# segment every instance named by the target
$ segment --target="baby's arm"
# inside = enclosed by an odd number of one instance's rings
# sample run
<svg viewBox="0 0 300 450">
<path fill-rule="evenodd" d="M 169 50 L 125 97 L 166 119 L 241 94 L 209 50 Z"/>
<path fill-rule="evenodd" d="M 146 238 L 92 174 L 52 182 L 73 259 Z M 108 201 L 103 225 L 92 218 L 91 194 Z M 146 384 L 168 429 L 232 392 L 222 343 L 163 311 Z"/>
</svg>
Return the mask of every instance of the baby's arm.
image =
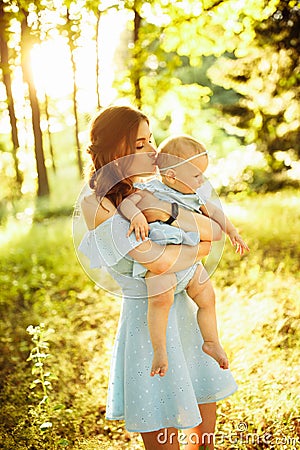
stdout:
<svg viewBox="0 0 300 450">
<path fill-rule="evenodd" d="M 136 237 L 138 241 L 141 237 L 143 241 L 148 236 L 149 230 L 149 226 L 145 216 L 142 212 L 137 206 L 142 197 L 142 195 L 138 193 L 134 193 L 126 198 L 122 201 L 118 208 L 122 215 L 130 221 L 130 226 L 127 234 L 127 238 L 134 230 Z"/>
<path fill-rule="evenodd" d="M 205 205 L 201 206 L 200 209 L 204 215 L 212 219 L 219 224 L 223 232 L 227 234 L 233 246 L 236 247 L 236 252 L 242 255 L 246 251 L 250 250 L 247 244 L 243 240 L 237 230 L 229 219 L 220 208 L 219 208 L 211 202 L 206 202 Z"/>
</svg>

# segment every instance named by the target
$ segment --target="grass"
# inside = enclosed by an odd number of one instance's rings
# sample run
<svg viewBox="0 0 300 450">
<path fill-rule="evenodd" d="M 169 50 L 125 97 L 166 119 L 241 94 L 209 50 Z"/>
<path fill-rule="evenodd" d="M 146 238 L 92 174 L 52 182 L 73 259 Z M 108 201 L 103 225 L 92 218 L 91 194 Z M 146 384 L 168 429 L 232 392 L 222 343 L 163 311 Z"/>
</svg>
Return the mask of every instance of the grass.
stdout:
<svg viewBox="0 0 300 450">
<path fill-rule="evenodd" d="M 298 239 L 298 229 L 300 221 L 300 198 L 294 190 L 261 196 L 257 196 L 228 204 L 228 213 L 239 226 L 250 245 L 251 252 L 240 261 L 227 244 L 221 262 L 213 277 L 217 290 L 219 319 L 223 342 L 231 356 L 231 368 L 239 385 L 239 390 L 233 397 L 220 404 L 219 428 L 229 435 L 235 436 L 243 430 L 243 439 L 238 440 L 231 448 L 252 449 L 256 448 L 287 449 L 297 448 L 300 443 L 293 445 L 299 437 L 299 353 L 300 349 L 299 330 L 300 307 L 299 302 L 299 285 L 300 243 Z M 228 448 L 228 443 L 219 447 Z"/>
<path fill-rule="evenodd" d="M 110 357 L 120 309 L 120 298 L 101 290 L 85 274 L 78 263 L 72 241 L 70 206 L 66 200 L 57 206 L 51 202 L 47 205 L 35 206 L 34 214 L 18 215 L 18 219 L 8 219 L 1 231 L 0 266 L 1 300 L 1 339 L 0 366 L 2 385 L 0 396 L 0 447 L 5 450 L 42 449 L 52 450 L 63 448 L 78 450 L 115 449 L 143 449 L 139 435 L 125 432 L 123 423 L 105 421 L 104 416 Z M 291 449 L 299 447 L 300 424 L 299 409 L 299 355 L 300 351 L 299 312 L 299 278 L 300 244 L 298 239 L 300 200 L 296 191 L 291 190 L 260 196 L 232 198 L 224 202 L 228 214 L 238 226 L 251 248 L 251 252 L 240 260 L 227 241 L 222 259 L 212 278 L 216 290 L 220 335 L 231 360 L 231 368 L 239 386 L 237 393 L 219 403 L 216 445 L 217 450 L 238 449 Z M 25 328 L 41 323 L 49 330 L 49 357 L 45 358 L 45 369 L 54 375 L 46 406 L 40 404 L 43 394 L 39 384 L 33 389 L 29 388 L 36 377 L 32 372 L 32 361 L 26 361 L 34 344 Z M 43 431 L 40 427 L 45 422 L 52 422 L 52 427 Z"/>
</svg>

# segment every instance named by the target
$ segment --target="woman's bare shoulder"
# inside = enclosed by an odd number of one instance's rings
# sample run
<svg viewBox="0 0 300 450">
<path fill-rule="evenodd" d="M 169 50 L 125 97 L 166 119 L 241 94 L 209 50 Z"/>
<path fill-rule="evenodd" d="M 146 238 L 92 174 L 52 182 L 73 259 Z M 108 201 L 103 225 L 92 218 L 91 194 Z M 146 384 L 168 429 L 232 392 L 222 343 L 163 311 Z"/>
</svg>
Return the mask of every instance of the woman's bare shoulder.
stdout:
<svg viewBox="0 0 300 450">
<path fill-rule="evenodd" d="M 104 222 L 115 214 L 116 210 L 115 206 L 112 203 L 109 199 L 103 198 L 100 203 L 97 199 L 94 193 L 83 198 L 81 202 L 81 206 L 86 223 L 89 229 L 91 230 L 95 228 L 99 225 Z"/>
</svg>

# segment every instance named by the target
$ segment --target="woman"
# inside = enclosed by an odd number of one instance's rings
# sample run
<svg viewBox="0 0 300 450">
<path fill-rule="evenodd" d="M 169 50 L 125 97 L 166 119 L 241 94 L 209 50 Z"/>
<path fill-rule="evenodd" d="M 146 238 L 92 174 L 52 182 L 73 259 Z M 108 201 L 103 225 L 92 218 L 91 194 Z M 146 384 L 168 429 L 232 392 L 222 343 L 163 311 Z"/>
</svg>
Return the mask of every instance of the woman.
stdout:
<svg viewBox="0 0 300 450">
<path fill-rule="evenodd" d="M 132 278 L 132 266 L 135 259 L 153 273 L 188 273 L 190 267 L 209 253 L 209 243 L 203 242 L 196 246 L 176 245 L 161 246 L 148 239 L 139 242 L 133 233 L 127 238 L 129 222 L 120 216 L 117 209 L 122 200 L 134 192 L 133 183 L 143 177 L 155 174 L 155 150 L 152 145 L 148 119 L 144 114 L 130 107 L 116 106 L 103 110 L 93 123 L 91 130 L 91 145 L 89 149 L 93 165 L 89 185 L 95 192 L 82 200 L 82 208 L 88 229 L 79 249 L 90 259 L 92 268 L 105 266 L 122 288 L 123 294 L 123 305 L 112 360 L 107 405 L 107 420 L 125 420 L 127 430 L 141 432 L 146 450 L 170 449 L 179 450 L 178 429 L 185 429 L 181 439 L 187 450 L 199 448 L 199 444 L 214 449 L 212 435 L 215 429 L 216 413 L 216 401 L 226 397 L 236 391 L 236 385 L 230 372 L 221 370 L 216 362 L 201 351 L 202 342 L 195 315 L 194 306 L 178 282 L 175 293 L 175 300 L 169 315 L 167 342 L 170 369 L 164 378 L 149 376 L 152 349 L 147 324 L 147 295 L 146 286 L 143 279 Z M 201 223 L 201 229 L 211 237 L 212 233 L 219 233 L 218 226 L 205 217 L 179 208 L 177 224 L 187 231 L 197 231 L 197 224 Z M 154 199 L 153 203 L 144 205 L 148 222 L 156 220 L 172 222 L 170 204 Z"/>
</svg>

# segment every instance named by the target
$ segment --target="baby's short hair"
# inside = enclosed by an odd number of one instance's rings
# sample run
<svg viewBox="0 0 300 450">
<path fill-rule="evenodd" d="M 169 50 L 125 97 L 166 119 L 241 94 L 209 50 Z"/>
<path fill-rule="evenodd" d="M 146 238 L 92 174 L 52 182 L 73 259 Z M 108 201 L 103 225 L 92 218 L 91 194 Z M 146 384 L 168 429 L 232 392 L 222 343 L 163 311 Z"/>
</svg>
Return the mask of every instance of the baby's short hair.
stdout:
<svg viewBox="0 0 300 450">
<path fill-rule="evenodd" d="M 157 164 L 160 170 L 162 170 L 179 162 L 206 151 L 206 149 L 204 145 L 192 137 L 188 135 L 176 135 L 168 138 L 161 142 L 158 148 Z"/>
</svg>

